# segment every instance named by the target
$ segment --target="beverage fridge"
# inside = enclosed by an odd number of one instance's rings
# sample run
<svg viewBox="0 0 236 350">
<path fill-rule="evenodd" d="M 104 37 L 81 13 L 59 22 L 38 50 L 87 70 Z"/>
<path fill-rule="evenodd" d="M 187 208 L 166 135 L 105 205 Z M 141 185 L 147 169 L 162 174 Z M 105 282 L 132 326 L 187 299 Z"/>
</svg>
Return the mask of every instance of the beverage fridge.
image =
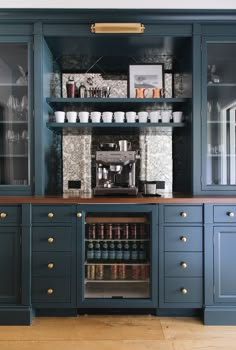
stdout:
<svg viewBox="0 0 236 350">
<path fill-rule="evenodd" d="M 115 306 L 131 308 L 132 307 L 156 307 L 157 303 L 157 282 L 158 268 L 157 259 L 158 255 L 157 222 L 157 217 L 156 206 L 148 205 L 114 205 L 95 205 L 87 206 L 86 211 L 83 211 L 83 224 L 81 244 L 82 248 L 82 253 L 80 258 L 81 274 L 80 279 L 81 283 L 79 288 L 81 305 L 88 307 L 92 306 L 97 308 L 102 307 Z"/>
</svg>

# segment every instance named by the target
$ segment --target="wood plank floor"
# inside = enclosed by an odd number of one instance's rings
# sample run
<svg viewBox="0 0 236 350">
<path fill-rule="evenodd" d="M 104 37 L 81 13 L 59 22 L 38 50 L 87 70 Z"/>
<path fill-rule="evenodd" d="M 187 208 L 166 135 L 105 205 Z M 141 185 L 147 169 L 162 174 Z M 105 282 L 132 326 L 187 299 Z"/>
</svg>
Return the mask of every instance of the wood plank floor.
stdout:
<svg viewBox="0 0 236 350">
<path fill-rule="evenodd" d="M 91 316 L 69 317 L 38 317 L 33 320 L 32 326 L 0 326 L 0 350 L 99 350 L 215 350 L 236 350 L 236 326 L 204 326 L 200 320 L 196 318 L 191 318 L 157 317 L 146 315 L 148 316 Z"/>
</svg>

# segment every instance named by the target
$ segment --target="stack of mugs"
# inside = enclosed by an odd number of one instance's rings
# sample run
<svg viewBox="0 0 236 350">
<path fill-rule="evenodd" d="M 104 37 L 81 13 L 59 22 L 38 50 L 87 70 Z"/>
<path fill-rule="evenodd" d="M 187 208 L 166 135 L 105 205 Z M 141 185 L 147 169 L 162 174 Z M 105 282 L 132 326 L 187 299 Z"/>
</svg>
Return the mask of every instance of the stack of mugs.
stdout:
<svg viewBox="0 0 236 350">
<path fill-rule="evenodd" d="M 162 110 L 154 110 L 150 111 L 140 111 L 137 113 L 133 111 L 123 112 L 125 111 L 118 111 L 114 112 L 108 111 L 103 112 L 97 111 L 87 112 L 89 111 L 81 111 L 77 113 L 76 111 L 70 111 L 66 112 L 62 111 L 55 111 L 55 119 L 57 123 L 63 123 L 66 121 L 69 123 L 74 123 L 78 122 L 83 123 L 90 123 L 88 122 L 97 123 L 101 122 L 106 123 L 125 123 L 137 123 L 135 122 L 144 123 L 157 123 L 160 121 L 163 123 L 169 123 L 173 121 L 173 123 L 181 123 L 183 120 L 183 113 L 182 111 Z"/>
</svg>

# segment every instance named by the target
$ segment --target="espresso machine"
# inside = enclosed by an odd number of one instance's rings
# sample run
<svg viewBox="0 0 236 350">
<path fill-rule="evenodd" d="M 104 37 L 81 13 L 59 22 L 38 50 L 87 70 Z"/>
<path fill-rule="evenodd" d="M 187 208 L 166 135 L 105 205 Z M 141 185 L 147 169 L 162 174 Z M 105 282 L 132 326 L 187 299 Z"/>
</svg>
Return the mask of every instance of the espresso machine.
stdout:
<svg viewBox="0 0 236 350">
<path fill-rule="evenodd" d="M 124 150 L 120 150 L 120 148 L 117 144 L 117 148 L 113 143 L 112 150 L 102 150 L 96 151 L 95 160 L 96 158 L 96 186 L 93 191 L 94 191 L 94 195 L 129 195 L 134 196 L 138 194 L 138 189 L 136 186 L 136 162 L 140 157 L 136 151 L 128 150 L 125 146 Z"/>
</svg>

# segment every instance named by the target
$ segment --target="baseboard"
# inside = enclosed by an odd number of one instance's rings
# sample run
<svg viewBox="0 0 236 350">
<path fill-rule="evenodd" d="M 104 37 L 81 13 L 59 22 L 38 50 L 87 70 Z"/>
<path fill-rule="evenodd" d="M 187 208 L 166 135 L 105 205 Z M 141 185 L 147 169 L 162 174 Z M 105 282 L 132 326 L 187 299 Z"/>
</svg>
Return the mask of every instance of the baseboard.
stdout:
<svg viewBox="0 0 236 350">
<path fill-rule="evenodd" d="M 31 325 L 32 321 L 32 311 L 30 307 L 28 306 L 0 306 L 0 325 Z"/>
<path fill-rule="evenodd" d="M 236 325 L 236 307 L 228 306 L 208 306 L 204 308 L 203 314 L 204 320 L 204 324 L 209 325 Z"/>
</svg>

